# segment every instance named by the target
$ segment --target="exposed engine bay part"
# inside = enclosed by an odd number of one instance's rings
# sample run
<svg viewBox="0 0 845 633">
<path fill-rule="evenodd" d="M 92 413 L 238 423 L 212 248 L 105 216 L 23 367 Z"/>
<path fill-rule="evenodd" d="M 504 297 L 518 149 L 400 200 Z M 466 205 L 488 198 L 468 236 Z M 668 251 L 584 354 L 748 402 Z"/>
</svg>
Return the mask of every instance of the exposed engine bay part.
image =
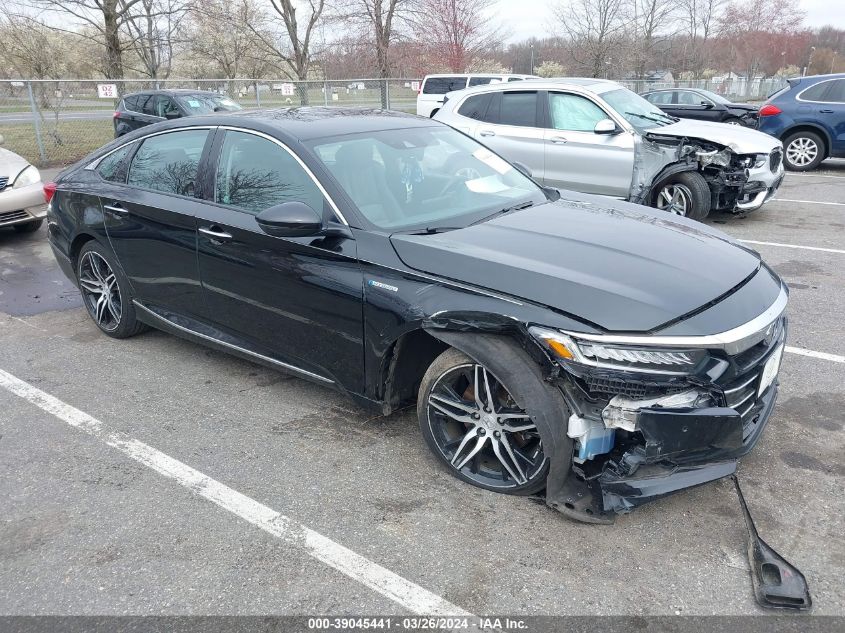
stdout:
<svg viewBox="0 0 845 633">
<path fill-rule="evenodd" d="M 799 570 L 788 562 L 764 541 L 760 538 L 743 495 L 736 474 L 733 480 L 742 511 L 748 535 L 748 555 L 753 586 L 756 600 L 762 607 L 776 609 L 807 610 L 811 608 L 812 601 L 805 577 Z"/>
</svg>

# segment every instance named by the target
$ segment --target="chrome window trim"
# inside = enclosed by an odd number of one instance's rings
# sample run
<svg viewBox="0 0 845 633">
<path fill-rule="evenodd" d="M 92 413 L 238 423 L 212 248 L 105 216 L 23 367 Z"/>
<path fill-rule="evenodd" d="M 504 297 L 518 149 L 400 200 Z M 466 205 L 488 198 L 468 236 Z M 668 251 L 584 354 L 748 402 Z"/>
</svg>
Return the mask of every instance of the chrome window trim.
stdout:
<svg viewBox="0 0 845 633">
<path fill-rule="evenodd" d="M 208 341 L 262 360 L 270 363 L 288 371 L 302 375 L 326 384 L 335 384 L 333 380 L 320 375 L 300 368 L 264 355 L 210 336 L 204 334 L 180 325 L 160 315 L 141 304 L 136 300 L 131 301 L 135 307 L 140 309 L 155 319 L 189 335 Z"/>
<path fill-rule="evenodd" d="M 322 184 L 316 177 L 310 169 L 298 155 L 284 143 L 278 139 L 265 133 L 250 129 L 233 126 L 218 126 L 218 129 L 241 132 L 251 134 L 268 140 L 276 144 L 290 154 L 309 176 L 325 198 L 329 203 L 336 215 L 344 225 L 349 226 L 349 224 L 345 217 L 340 211 L 336 203 L 328 193 Z"/>
<path fill-rule="evenodd" d="M 817 82 L 805 88 L 798 93 L 795 98 L 796 100 L 804 103 L 825 104 L 845 104 L 845 102 L 835 101 L 818 101 L 800 98 L 803 94 L 803 93 L 822 84 L 829 83 L 835 81 L 845 81 L 845 78 L 836 77 Z"/>
<path fill-rule="evenodd" d="M 111 150 L 104 154 L 85 166 L 84 169 L 91 171 L 96 170 L 102 160 L 114 153 L 133 143 L 140 142 L 152 137 L 160 135 L 174 132 L 203 129 L 210 130 L 214 129 L 218 126 L 210 125 L 199 125 L 165 130 L 151 133 L 126 142 Z"/>
<path fill-rule="evenodd" d="M 735 328 L 716 334 L 696 336 L 685 336 L 589 334 L 563 330 L 561 332 L 576 339 L 606 343 L 641 345 L 652 347 L 675 347 L 720 349 L 732 356 L 746 350 L 765 338 L 767 328 L 784 314 L 788 301 L 788 292 L 782 285 L 780 293 L 772 305 L 757 317 Z"/>
</svg>

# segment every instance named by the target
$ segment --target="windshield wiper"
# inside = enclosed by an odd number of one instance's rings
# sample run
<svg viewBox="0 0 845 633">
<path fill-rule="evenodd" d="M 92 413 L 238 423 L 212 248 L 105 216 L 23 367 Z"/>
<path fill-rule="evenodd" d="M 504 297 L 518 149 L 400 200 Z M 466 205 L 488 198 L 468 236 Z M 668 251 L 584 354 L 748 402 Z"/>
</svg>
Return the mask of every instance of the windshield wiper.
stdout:
<svg viewBox="0 0 845 633">
<path fill-rule="evenodd" d="M 447 232 L 453 230 L 457 230 L 466 227 L 446 226 L 433 226 L 431 227 L 427 227 L 423 229 L 417 229 L 409 231 L 399 231 L 399 233 L 404 233 L 412 235 L 428 235 Z"/>
<path fill-rule="evenodd" d="M 472 223 L 469 226 L 477 225 L 495 217 L 514 211 L 525 209 L 534 206 L 535 202 L 531 201 L 524 202 L 505 207 Z"/>
<path fill-rule="evenodd" d="M 679 119 L 677 119 L 668 115 L 659 115 L 665 118 L 661 119 L 644 114 L 640 113 L 626 111 L 624 114 L 634 116 L 657 123 L 666 124 L 670 122 L 675 122 Z"/>
</svg>

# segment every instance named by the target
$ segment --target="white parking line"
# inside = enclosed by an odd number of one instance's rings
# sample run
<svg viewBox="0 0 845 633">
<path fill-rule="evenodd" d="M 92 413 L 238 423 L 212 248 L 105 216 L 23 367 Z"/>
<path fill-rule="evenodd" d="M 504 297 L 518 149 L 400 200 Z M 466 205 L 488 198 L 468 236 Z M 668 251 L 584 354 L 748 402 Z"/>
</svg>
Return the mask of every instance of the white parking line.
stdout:
<svg viewBox="0 0 845 633">
<path fill-rule="evenodd" d="M 416 614 L 473 616 L 455 605 L 324 536 L 219 482 L 146 444 L 117 431 L 108 430 L 102 422 L 51 395 L 0 369 L 0 386 L 40 408 L 73 427 L 82 430 L 144 465 L 278 538 L 305 551 L 309 555 L 361 583 Z"/>
<path fill-rule="evenodd" d="M 771 200 L 771 202 L 785 202 L 805 204 L 829 205 L 834 206 L 845 206 L 845 203 L 833 202 L 804 200 L 786 199 L 776 197 Z"/>
<path fill-rule="evenodd" d="M 790 177 L 810 177 L 833 178 L 845 178 L 845 175 L 841 176 L 840 175 L 828 174 L 806 173 L 792 173 L 788 172 L 786 175 Z"/>
<path fill-rule="evenodd" d="M 786 346 L 784 351 L 791 353 L 804 356 L 826 360 L 839 363 L 845 363 L 845 356 L 838 355 L 822 352 L 818 352 L 801 348 Z"/>
<path fill-rule="evenodd" d="M 745 240 L 739 239 L 740 242 L 749 244 L 781 247 L 788 248 L 809 250 L 842 254 L 845 254 L 845 250 L 841 249 L 828 248 L 824 247 L 816 247 L 772 242 L 749 240 Z"/>
</svg>

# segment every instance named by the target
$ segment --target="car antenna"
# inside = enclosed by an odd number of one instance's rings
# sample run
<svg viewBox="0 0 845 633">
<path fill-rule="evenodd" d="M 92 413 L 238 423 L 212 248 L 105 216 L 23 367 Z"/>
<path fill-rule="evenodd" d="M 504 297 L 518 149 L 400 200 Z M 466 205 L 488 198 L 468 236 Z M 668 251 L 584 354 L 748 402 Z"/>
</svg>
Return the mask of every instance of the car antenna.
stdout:
<svg viewBox="0 0 845 633">
<path fill-rule="evenodd" d="M 764 541 L 760 538 L 743 495 L 736 474 L 732 477 L 746 524 L 748 539 L 748 555 L 753 587 L 756 599 L 761 606 L 766 608 L 804 610 L 810 609 L 812 605 L 808 585 L 804 576 L 799 570 L 788 562 Z"/>
</svg>

